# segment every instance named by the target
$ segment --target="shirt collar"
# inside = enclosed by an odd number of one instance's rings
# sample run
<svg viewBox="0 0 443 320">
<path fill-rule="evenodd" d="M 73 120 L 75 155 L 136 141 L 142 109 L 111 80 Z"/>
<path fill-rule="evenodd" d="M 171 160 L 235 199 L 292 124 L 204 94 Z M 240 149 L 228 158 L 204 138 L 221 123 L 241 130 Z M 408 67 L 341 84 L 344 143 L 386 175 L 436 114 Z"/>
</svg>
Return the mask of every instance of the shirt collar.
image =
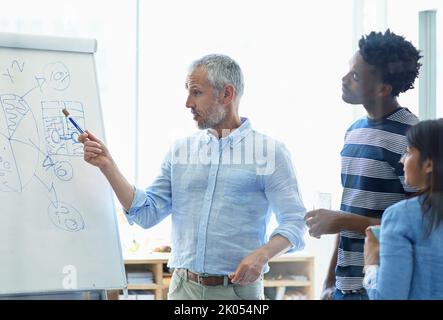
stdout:
<svg viewBox="0 0 443 320">
<path fill-rule="evenodd" d="M 222 139 L 223 140 L 229 140 L 229 141 L 231 148 L 241 141 L 245 137 L 247 136 L 252 129 L 249 118 L 241 117 L 240 119 L 241 121 L 241 126 L 234 130 L 227 136 Z M 206 132 L 205 138 L 207 145 L 211 140 L 213 138 L 215 138 L 213 134 L 208 130 L 207 129 Z"/>
</svg>

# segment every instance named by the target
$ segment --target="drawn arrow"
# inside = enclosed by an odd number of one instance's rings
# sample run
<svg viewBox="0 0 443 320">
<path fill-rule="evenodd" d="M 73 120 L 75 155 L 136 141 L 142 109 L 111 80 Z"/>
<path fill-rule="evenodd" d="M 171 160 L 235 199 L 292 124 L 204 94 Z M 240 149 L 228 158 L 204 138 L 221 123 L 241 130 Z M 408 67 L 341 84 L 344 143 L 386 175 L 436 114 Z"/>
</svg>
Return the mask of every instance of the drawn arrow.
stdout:
<svg viewBox="0 0 443 320">
<path fill-rule="evenodd" d="M 47 185 L 43 180 L 34 173 L 34 175 L 37 179 L 44 187 L 48 192 L 48 195 L 47 195 L 51 203 L 54 208 L 58 208 L 59 206 L 58 196 L 53 183 L 52 182 L 50 187 L 47 186 Z"/>
</svg>

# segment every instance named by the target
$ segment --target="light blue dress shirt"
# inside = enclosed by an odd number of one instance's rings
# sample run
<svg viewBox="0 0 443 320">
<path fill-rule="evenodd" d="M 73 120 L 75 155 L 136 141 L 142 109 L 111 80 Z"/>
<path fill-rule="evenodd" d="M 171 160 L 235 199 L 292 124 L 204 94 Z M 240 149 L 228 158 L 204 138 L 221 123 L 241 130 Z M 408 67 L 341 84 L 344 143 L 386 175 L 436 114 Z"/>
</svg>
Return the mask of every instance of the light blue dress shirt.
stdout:
<svg viewBox="0 0 443 320">
<path fill-rule="evenodd" d="M 428 219 L 424 218 L 418 196 L 400 202 L 386 209 L 381 222 L 380 245 L 380 266 L 376 272 L 370 272 L 365 275 L 364 284 L 370 299 L 443 299 L 443 222 L 426 238 L 425 233 L 428 224 Z"/>
<path fill-rule="evenodd" d="M 135 222 L 144 228 L 153 227 L 171 213 L 172 223 L 172 250 L 168 265 L 172 268 L 186 268 L 195 272 L 211 274 L 224 275 L 234 272 L 241 261 L 254 250 L 262 246 L 273 236 L 278 234 L 287 238 L 292 244 L 291 251 L 304 249 L 304 236 L 306 229 L 303 219 L 306 211 L 299 193 L 296 177 L 288 151 L 283 144 L 253 130 L 248 119 L 242 118 L 241 126 L 220 140 L 208 131 L 201 131 L 192 136 L 175 143 L 168 153 L 161 167 L 161 173 L 147 190 L 135 189 L 135 195 L 131 207 L 126 215 L 130 224 Z M 276 216 L 278 226 L 269 237 L 266 230 L 272 211 Z M 270 269 L 267 264 L 262 272 L 266 272 Z"/>
</svg>

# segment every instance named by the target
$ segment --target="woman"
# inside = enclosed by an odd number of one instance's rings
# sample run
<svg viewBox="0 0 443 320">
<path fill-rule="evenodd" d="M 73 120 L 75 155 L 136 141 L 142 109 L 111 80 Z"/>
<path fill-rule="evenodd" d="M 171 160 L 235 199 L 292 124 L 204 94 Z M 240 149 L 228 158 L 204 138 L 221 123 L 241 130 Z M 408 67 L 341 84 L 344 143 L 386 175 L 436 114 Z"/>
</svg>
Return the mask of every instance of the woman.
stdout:
<svg viewBox="0 0 443 320">
<path fill-rule="evenodd" d="M 364 285 L 368 292 L 370 299 L 443 299 L 443 225 L 441 221 L 443 217 L 443 119 L 423 121 L 412 127 L 407 134 L 408 146 L 406 153 L 401 160 L 404 165 L 406 184 L 415 187 L 418 191 L 417 196 L 400 202 L 387 208 L 382 218 L 380 238 L 380 244 L 371 232 L 370 228 L 366 229 L 366 239 L 364 251 L 365 265 L 365 272 Z"/>
</svg>

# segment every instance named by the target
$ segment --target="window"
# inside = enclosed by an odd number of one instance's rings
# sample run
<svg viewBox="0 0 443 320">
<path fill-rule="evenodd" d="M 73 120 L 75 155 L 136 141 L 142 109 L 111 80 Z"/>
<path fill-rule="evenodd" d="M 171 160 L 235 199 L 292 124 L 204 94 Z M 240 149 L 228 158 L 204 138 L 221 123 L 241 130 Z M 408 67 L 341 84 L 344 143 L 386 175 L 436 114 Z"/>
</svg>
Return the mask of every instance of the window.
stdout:
<svg viewBox="0 0 443 320">
<path fill-rule="evenodd" d="M 441 26 L 442 14 L 443 7 L 440 1 L 436 0 L 418 1 L 412 1 L 410 2 L 398 0 L 388 0 L 388 15 L 387 13 L 388 24 L 392 31 L 403 35 L 415 45 L 418 47 L 419 43 L 419 12 L 427 10 L 437 10 L 436 14 L 437 52 L 436 97 L 437 117 L 443 117 L 443 108 L 441 98 L 441 93 L 443 89 L 443 67 L 437 62 L 442 60 L 442 53 L 443 51 L 442 44 L 438 42 L 438 36 L 443 30 Z M 419 95 L 420 88 L 418 78 L 415 83 L 415 89 L 402 94 L 400 102 L 407 107 L 413 112 L 418 115 Z"/>
<path fill-rule="evenodd" d="M 148 185 L 159 172 L 161 162 L 169 147 L 176 139 L 192 134 L 197 130 L 190 112 L 185 106 L 186 92 L 184 87 L 188 65 L 194 60 L 208 53 L 222 53 L 232 56 L 243 69 L 245 80 L 245 91 L 240 106 L 240 115 L 249 117 L 254 128 L 285 143 L 292 155 L 306 207 L 312 209 L 314 197 L 318 192 L 332 194 L 333 208 L 338 208 L 341 196 L 340 173 L 340 153 L 345 131 L 353 119 L 353 108 L 341 101 L 341 78 L 348 72 L 348 62 L 353 54 L 352 43 L 352 1 L 246 1 L 226 0 L 220 7 L 207 0 L 158 2 L 141 1 L 140 14 L 140 110 L 139 181 L 141 186 Z M 315 240 L 307 236 L 308 248 L 318 257 L 316 283 L 319 291 L 328 266 L 334 240 L 329 237 Z M 149 231 L 149 235 L 156 238 L 170 234 L 170 220 L 168 219 Z"/>
<path fill-rule="evenodd" d="M 54 0 L 17 0 L 3 3 L 0 13 L 0 27 L 3 32 L 11 32 L 69 37 L 94 38 L 98 40 L 98 48 L 96 56 L 98 80 L 100 88 L 100 96 L 108 145 L 124 174 L 132 178 L 133 174 L 134 133 L 132 129 L 134 121 L 135 85 L 135 41 L 136 37 L 135 10 L 135 0 L 126 1 L 120 0 L 106 3 L 106 10 L 103 10 L 103 2 L 99 1 L 77 0 L 58 1 Z"/>
</svg>

